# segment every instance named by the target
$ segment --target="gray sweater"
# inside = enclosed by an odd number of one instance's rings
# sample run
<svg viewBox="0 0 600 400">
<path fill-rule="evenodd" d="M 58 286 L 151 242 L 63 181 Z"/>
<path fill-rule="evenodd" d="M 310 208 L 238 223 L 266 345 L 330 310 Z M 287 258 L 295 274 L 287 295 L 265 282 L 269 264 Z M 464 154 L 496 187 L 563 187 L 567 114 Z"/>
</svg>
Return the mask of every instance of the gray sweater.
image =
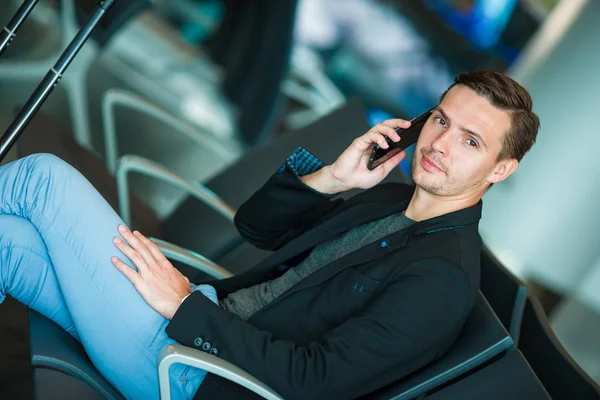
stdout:
<svg viewBox="0 0 600 400">
<path fill-rule="evenodd" d="M 310 254 L 298 265 L 289 269 L 282 275 L 275 279 L 233 292 L 220 301 L 220 306 L 245 320 L 299 282 L 322 267 L 368 244 L 378 240 L 390 234 L 406 228 L 416 222 L 406 217 L 402 212 L 354 228 L 335 238 L 316 246 Z"/>
</svg>

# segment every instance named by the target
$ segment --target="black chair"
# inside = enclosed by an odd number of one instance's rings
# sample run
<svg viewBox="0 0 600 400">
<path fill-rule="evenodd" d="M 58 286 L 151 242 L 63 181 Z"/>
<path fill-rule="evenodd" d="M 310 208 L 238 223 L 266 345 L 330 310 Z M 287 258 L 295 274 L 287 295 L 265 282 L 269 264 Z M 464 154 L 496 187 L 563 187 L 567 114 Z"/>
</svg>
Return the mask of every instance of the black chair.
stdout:
<svg viewBox="0 0 600 400">
<path fill-rule="evenodd" d="M 529 296 L 526 303 L 519 341 L 519 348 L 552 398 L 556 400 L 569 400 L 573 399 L 582 400 L 595 400 L 600 399 L 600 386 L 591 378 L 587 374 L 568 353 L 555 335 L 548 322 L 547 317 L 541 304 L 537 298 Z"/>
<path fill-rule="evenodd" d="M 516 350 L 509 353 L 504 357 L 480 370 L 457 382 L 425 398 L 432 400 L 478 400 L 482 399 L 491 400 L 550 400 L 551 398 L 533 371 L 520 351 Z"/>
<path fill-rule="evenodd" d="M 513 347 L 517 345 L 525 303 L 527 296 L 527 284 L 515 276 L 498 261 L 488 248 L 484 246 L 481 255 L 481 278 L 480 289 L 498 317 L 512 337 L 515 343 Z"/>
<path fill-rule="evenodd" d="M 332 163 L 354 138 L 368 130 L 364 109 L 359 101 L 350 101 L 341 108 L 308 127 L 281 137 L 268 145 L 254 148 L 232 166 L 211 180 L 206 186 L 234 207 L 238 207 L 267 180 L 272 173 L 297 146 L 301 145 L 311 150 L 326 163 Z M 457 376 L 506 350 L 514 343 L 485 300 L 481 296 L 457 344 L 447 355 L 416 374 L 403 380 L 375 394 L 373 398 L 391 398 L 399 395 L 404 398 L 423 393 Z M 187 200 L 163 225 L 163 238 L 206 255 L 237 274 L 270 254 L 244 243 L 231 223 L 199 201 Z M 81 346 L 68 335 L 48 334 L 50 327 L 61 329 L 43 317 L 32 312 L 30 327 L 32 346 L 32 362 L 36 365 L 68 372 L 88 382 L 97 389 L 101 388 L 113 398 L 117 398 L 114 390 L 97 372 L 82 351 Z M 408 182 L 406 176 L 398 169 L 388 176 L 385 181 Z M 347 198 L 357 192 L 353 191 L 343 194 Z M 211 228 L 197 231 L 198 226 Z"/>
<path fill-rule="evenodd" d="M 387 399 L 409 399 L 425 393 L 478 367 L 502 353 L 512 345 L 512 340 L 481 293 L 457 341 L 444 356 L 409 376 L 401 379 L 397 382 L 362 398 L 372 400 Z M 40 360 L 46 360 L 40 366 L 54 368 L 76 377 L 110 399 L 121 400 L 120 395 L 98 372 L 89 360 L 80 344 L 57 325 L 36 313 L 31 311 L 30 319 L 32 362 L 35 358 L 39 366 Z M 53 391 L 52 387 L 48 387 L 47 391 Z"/>
<path fill-rule="evenodd" d="M 373 393 L 362 397 L 361 400 L 393 400 L 411 399 L 424 394 L 478 367 L 512 347 L 513 341 L 481 293 L 467 321 L 456 342 L 444 356 L 411 375 Z"/>
</svg>

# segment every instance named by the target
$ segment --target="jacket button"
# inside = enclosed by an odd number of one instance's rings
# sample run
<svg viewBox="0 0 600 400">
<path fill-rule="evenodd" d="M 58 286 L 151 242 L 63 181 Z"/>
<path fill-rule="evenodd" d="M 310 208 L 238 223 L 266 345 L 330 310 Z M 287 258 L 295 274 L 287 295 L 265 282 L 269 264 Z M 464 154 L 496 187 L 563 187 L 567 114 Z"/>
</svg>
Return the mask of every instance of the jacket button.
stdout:
<svg viewBox="0 0 600 400">
<path fill-rule="evenodd" d="M 202 338 L 200 337 L 196 337 L 194 340 L 194 344 L 197 348 L 198 347 L 202 346 L 203 342 L 204 342 Z"/>
<path fill-rule="evenodd" d="M 218 349 L 213 347 L 213 348 L 210 349 L 210 354 L 214 356 L 218 356 L 219 352 Z"/>
<path fill-rule="evenodd" d="M 211 348 L 211 344 L 208 342 L 204 342 L 202 345 L 202 350 L 206 351 L 208 352 Z"/>
</svg>

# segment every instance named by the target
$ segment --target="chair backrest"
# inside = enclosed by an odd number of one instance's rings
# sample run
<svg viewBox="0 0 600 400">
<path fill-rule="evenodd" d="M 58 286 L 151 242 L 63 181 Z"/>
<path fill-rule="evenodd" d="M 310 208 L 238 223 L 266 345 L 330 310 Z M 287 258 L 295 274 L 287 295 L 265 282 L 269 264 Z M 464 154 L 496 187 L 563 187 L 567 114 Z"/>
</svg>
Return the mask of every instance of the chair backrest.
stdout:
<svg viewBox="0 0 600 400">
<path fill-rule="evenodd" d="M 162 165 L 171 171 L 187 179 L 199 182 L 205 182 L 232 163 L 242 155 L 243 150 L 236 140 L 219 137 L 214 126 L 191 124 L 159 106 L 137 94 L 127 90 L 111 88 L 102 97 L 102 119 L 106 164 L 110 173 L 116 174 L 119 159 L 126 155 L 139 156 Z M 146 201 L 157 213 L 161 219 L 170 214 L 189 194 L 170 183 L 136 174 L 131 174 L 127 179 L 130 190 Z M 221 101 L 216 97 L 214 103 Z"/>
<path fill-rule="evenodd" d="M 427 397 L 431 400 L 478 400 L 482 399 L 489 400 L 550 400 L 551 398 L 520 351 L 515 350 L 484 368 L 453 384 Z"/>
<path fill-rule="evenodd" d="M 105 398 L 111 400 L 124 400 L 120 394 L 95 368 L 89 359 L 82 345 L 64 330 L 52 321 L 33 310 L 29 309 L 30 346 L 32 366 L 58 370 L 68 375 L 78 378 L 77 384 L 82 381 Z M 63 398 L 58 394 L 66 392 L 61 388 L 53 398 Z M 88 398 L 82 396 L 76 398 Z"/>
<path fill-rule="evenodd" d="M 377 400 L 392 400 L 411 399 L 427 392 L 480 366 L 487 361 L 508 349 L 512 345 L 513 341 L 482 294 L 480 293 L 471 313 L 457 340 L 444 356 L 411 375 L 400 380 L 395 383 L 363 397 L 362 399 Z"/>
<path fill-rule="evenodd" d="M 555 335 L 548 322 L 547 317 L 540 302 L 537 298 L 529 296 L 526 303 L 519 341 L 519 348 L 553 399 L 575 399 L 579 400 L 600 399 L 600 387 L 577 363 L 569 354 Z"/>
<path fill-rule="evenodd" d="M 480 289 L 483 294 L 500 320 L 512 337 L 516 348 L 524 309 L 527 296 L 527 285 L 515 276 L 498 261 L 488 248 L 484 246 L 481 255 L 481 278 Z"/>
</svg>

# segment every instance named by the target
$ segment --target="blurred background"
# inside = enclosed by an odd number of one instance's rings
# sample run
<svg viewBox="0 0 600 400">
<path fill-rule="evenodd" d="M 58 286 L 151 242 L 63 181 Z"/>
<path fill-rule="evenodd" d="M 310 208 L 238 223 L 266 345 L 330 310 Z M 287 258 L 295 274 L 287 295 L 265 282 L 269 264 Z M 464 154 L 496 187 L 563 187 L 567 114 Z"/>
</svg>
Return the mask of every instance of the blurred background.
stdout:
<svg viewBox="0 0 600 400">
<path fill-rule="evenodd" d="M 92 154 L 114 175 L 119 155 L 135 153 L 156 161 L 184 176 L 204 184 L 252 149 L 305 127 L 355 98 L 364 105 L 364 117 L 371 125 L 391 117 L 411 119 L 435 104 L 458 72 L 485 69 L 506 72 L 529 90 L 542 123 L 537 144 L 522 162 L 517 173 L 487 193 L 480 231 L 485 244 L 508 269 L 525 281 L 541 299 L 556 334 L 570 354 L 591 377 L 600 383 L 600 247 L 596 244 L 600 218 L 595 200 L 600 197 L 600 169 L 597 164 L 598 127 L 595 120 L 600 98 L 600 24 L 600 2 L 596 0 L 135 0 L 117 1 L 35 119 L 40 129 L 25 133 L 8 160 L 51 146 L 65 147 L 59 136 Z M 18 39 L 0 59 L 0 123 L 8 124 L 96 5 L 96 0 L 41 0 L 19 32 Z M 29 368 L 25 312 L 19 304 L 8 301 L 0 307 L 2 337 L 0 391 L 26 397 L 22 390 Z M 185 201 L 186 192 L 135 175 L 130 187 L 162 221 L 172 216 Z M 7 23 L 22 1 L 4 0 L 0 9 L 0 23 Z M 399 167 L 410 178 L 410 156 Z M 165 134 L 175 127 L 184 134 Z"/>
</svg>

